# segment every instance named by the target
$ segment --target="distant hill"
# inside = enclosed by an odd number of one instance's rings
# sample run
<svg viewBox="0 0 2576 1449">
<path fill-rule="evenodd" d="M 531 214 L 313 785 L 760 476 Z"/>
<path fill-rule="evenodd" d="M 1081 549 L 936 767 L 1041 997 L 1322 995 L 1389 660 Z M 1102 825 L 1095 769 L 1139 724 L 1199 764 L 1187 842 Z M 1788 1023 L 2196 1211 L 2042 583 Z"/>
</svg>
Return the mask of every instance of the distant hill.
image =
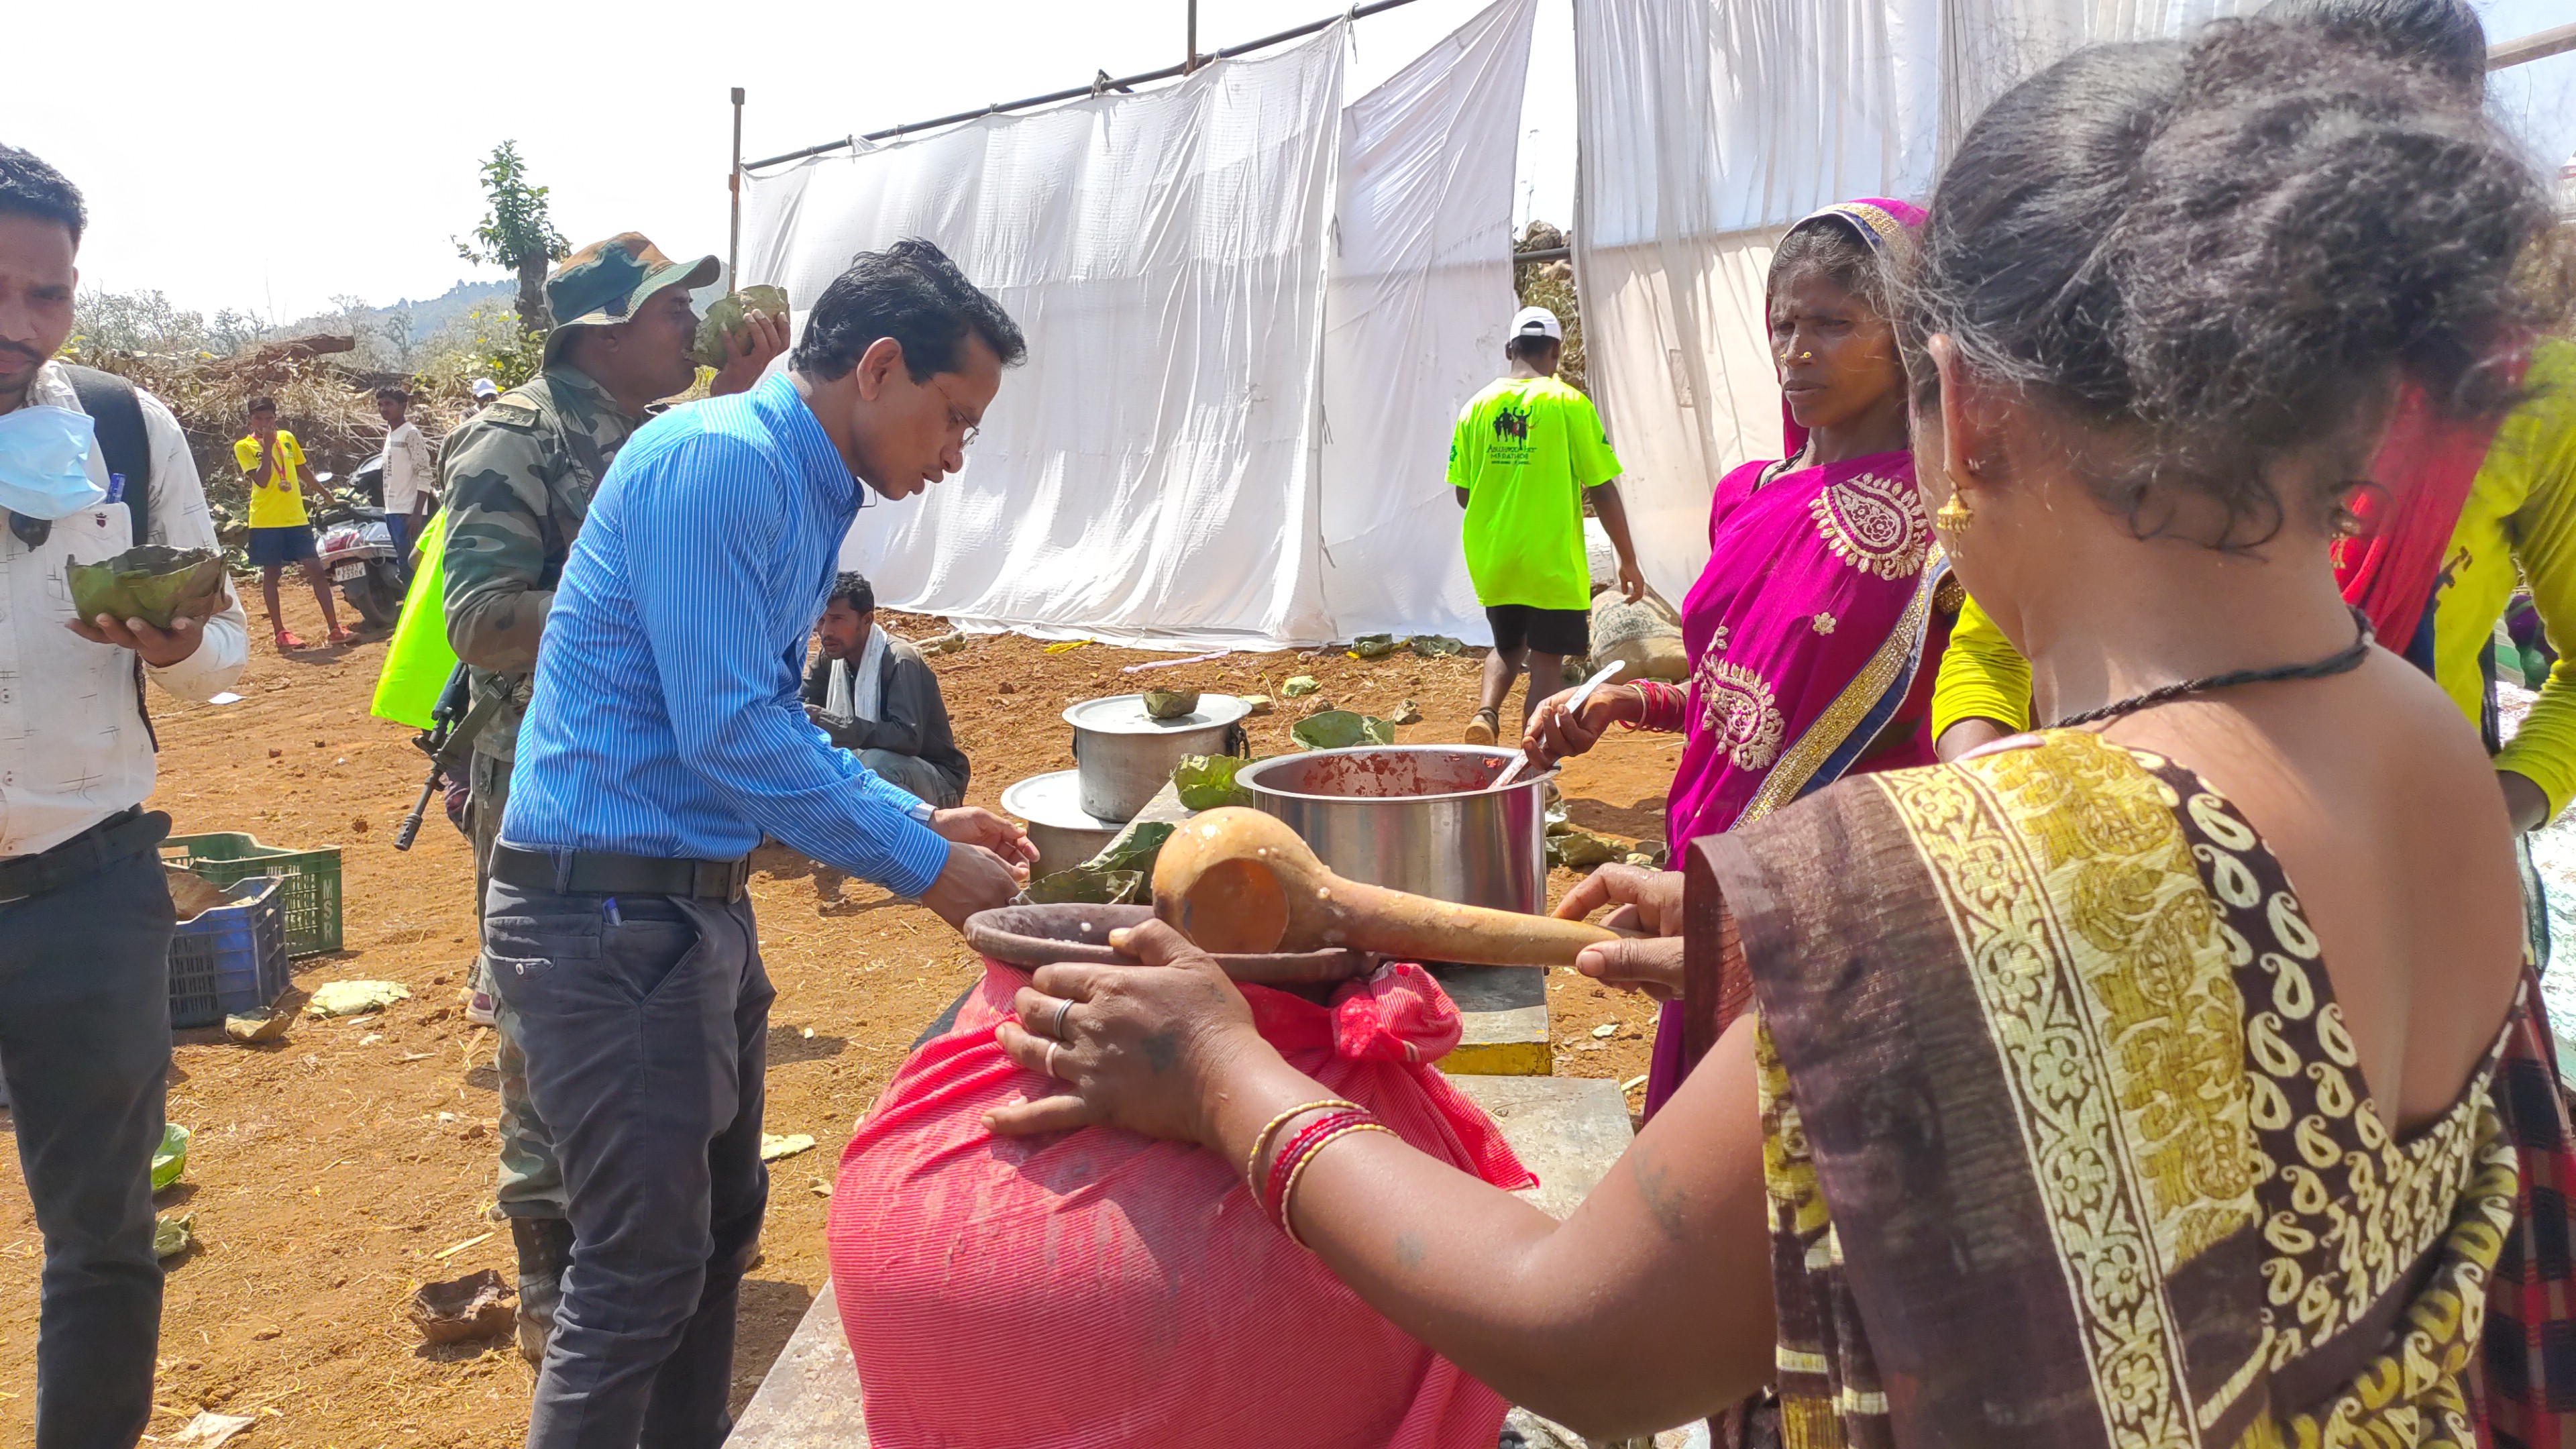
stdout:
<svg viewBox="0 0 2576 1449">
<path fill-rule="evenodd" d="M 424 340 L 479 307 L 489 312 L 509 311 L 515 300 L 515 283 L 506 279 L 487 282 L 459 281 L 438 298 L 422 301 L 402 298 L 383 306 L 354 305 L 306 316 L 275 330 L 277 336 L 291 337 L 322 333 L 369 335 L 408 316 L 410 336 Z"/>
<path fill-rule="evenodd" d="M 350 298 L 336 299 L 345 304 L 337 310 L 312 314 L 277 329 L 262 331 L 260 340 L 323 334 L 356 336 L 359 340 L 358 356 L 352 360 L 368 368 L 395 368 L 401 363 L 401 349 L 393 345 L 393 338 L 406 335 L 414 345 L 426 344 L 479 308 L 490 318 L 513 311 L 516 299 L 515 281 L 497 280 L 486 282 L 460 281 L 439 297 L 423 301 L 402 298 L 384 306 L 365 306 Z M 726 291 L 722 278 L 693 293 L 693 301 L 700 312 Z"/>
<path fill-rule="evenodd" d="M 460 281 L 439 297 L 425 301 L 399 300 L 389 306 L 375 310 L 377 315 L 389 317 L 406 309 L 410 310 L 415 336 L 433 334 L 451 320 L 462 317 L 477 307 L 493 310 L 507 310 L 515 300 L 515 282 L 505 279 L 486 282 Z"/>
</svg>

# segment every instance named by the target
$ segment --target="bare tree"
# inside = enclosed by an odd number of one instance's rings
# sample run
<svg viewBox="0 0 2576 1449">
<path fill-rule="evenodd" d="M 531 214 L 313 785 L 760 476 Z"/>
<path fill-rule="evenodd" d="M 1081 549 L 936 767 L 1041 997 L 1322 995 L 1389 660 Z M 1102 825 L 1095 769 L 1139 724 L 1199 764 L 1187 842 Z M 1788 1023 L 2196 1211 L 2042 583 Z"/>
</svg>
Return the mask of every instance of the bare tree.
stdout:
<svg viewBox="0 0 2576 1449">
<path fill-rule="evenodd" d="M 259 318 L 248 312 L 227 308 L 218 310 L 208 328 L 208 350 L 218 356 L 233 356 L 260 341 L 267 329 Z"/>
<path fill-rule="evenodd" d="M 374 332 L 394 364 L 394 370 L 411 373 L 422 339 L 416 329 L 415 316 L 409 306 L 398 306 L 388 310 L 374 325 Z"/>
<path fill-rule="evenodd" d="M 104 353 L 190 354 L 209 348 L 202 314 L 177 308 L 158 289 L 116 294 L 92 289 L 79 291 L 75 300 L 75 331 L 79 353 L 92 356 Z"/>
</svg>

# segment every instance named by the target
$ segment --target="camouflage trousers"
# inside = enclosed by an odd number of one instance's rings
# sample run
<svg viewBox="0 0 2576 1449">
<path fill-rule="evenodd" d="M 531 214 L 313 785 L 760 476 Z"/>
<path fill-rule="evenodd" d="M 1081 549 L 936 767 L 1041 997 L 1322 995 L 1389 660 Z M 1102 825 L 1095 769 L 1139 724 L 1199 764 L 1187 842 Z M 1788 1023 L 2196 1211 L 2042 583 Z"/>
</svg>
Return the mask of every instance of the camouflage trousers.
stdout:
<svg viewBox="0 0 2576 1449">
<path fill-rule="evenodd" d="M 498 1040 L 495 1061 L 499 1098 L 497 1128 L 499 1154 L 496 1201 L 502 1212 L 511 1217 L 563 1218 L 566 1214 L 565 1188 L 550 1129 L 537 1115 L 528 1095 L 525 1060 L 513 1011 L 492 987 L 487 958 L 478 950 L 473 988 L 493 996 Z M 475 871 L 475 902 L 479 942 L 493 846 L 506 808 L 511 764 L 476 751 L 471 760 L 468 813 Z"/>
</svg>

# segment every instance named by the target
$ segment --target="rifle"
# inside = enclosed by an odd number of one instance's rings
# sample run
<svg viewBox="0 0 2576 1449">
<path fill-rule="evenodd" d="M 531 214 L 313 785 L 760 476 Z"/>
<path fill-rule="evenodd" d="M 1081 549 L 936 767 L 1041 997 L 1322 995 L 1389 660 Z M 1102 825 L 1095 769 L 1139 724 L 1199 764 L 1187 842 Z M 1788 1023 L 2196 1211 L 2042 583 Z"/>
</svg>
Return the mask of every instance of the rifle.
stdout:
<svg viewBox="0 0 2576 1449">
<path fill-rule="evenodd" d="M 429 771 L 415 804 L 399 825 L 393 842 L 396 850 L 407 851 L 412 845 L 442 775 L 452 776 L 465 766 L 473 740 L 503 698 L 497 690 L 478 703 L 471 703 L 468 665 L 457 664 L 434 705 L 431 728 L 414 736 L 413 743 L 431 758 Z"/>
</svg>

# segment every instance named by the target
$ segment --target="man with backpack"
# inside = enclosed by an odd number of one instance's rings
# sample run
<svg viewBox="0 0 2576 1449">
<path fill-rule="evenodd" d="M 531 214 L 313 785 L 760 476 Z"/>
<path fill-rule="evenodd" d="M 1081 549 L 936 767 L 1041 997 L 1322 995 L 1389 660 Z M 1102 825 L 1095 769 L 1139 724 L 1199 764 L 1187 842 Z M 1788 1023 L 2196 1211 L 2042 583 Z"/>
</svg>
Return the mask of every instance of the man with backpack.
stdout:
<svg viewBox="0 0 2576 1449">
<path fill-rule="evenodd" d="M 37 1449 L 132 1449 L 150 1420 L 161 1298 L 149 1162 L 161 1139 L 170 1047 L 167 974 L 175 914 L 157 851 L 170 817 L 140 808 L 154 785 L 154 741 L 146 707 L 146 684 L 200 703 L 233 684 L 246 661 L 246 617 L 228 590 L 210 615 L 156 628 L 140 619 L 74 618 L 65 583 L 68 564 L 101 562 L 142 541 L 184 549 L 217 547 L 199 476 L 178 423 L 163 403 L 110 376 L 52 360 L 72 332 L 76 252 L 86 218 L 78 189 L 30 153 L 0 145 L 0 518 L 0 890 L 0 1071 L 5 1071 L 16 1145 L 45 1246 L 35 1412 Z"/>
</svg>

